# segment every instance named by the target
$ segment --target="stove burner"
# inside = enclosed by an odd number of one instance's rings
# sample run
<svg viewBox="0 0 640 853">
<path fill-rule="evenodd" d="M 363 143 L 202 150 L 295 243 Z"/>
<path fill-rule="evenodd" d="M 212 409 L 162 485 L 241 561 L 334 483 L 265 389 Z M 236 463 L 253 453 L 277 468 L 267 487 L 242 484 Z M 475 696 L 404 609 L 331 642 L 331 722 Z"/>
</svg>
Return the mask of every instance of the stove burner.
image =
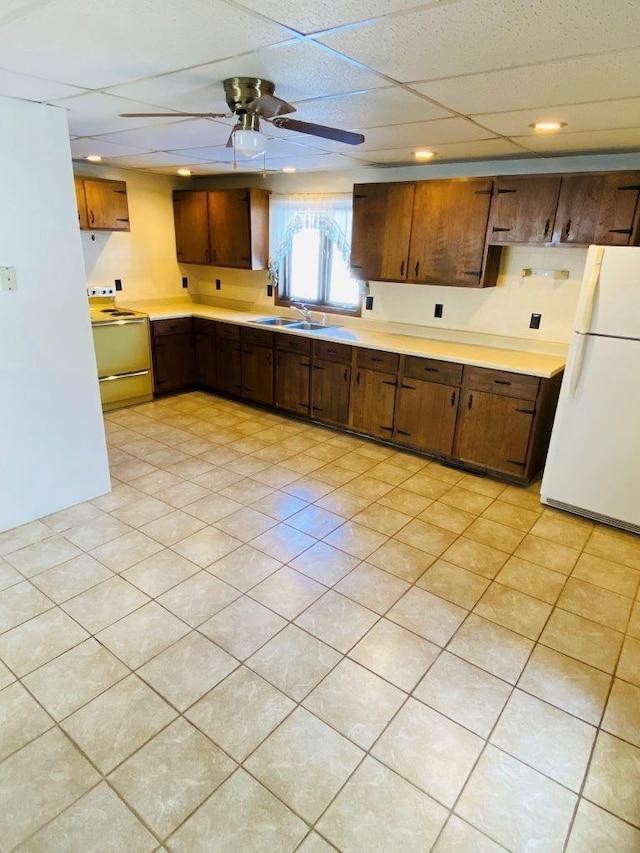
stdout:
<svg viewBox="0 0 640 853">
<path fill-rule="evenodd" d="M 102 309 L 102 313 L 106 313 L 115 316 L 122 316 L 120 317 L 129 316 L 135 316 L 135 312 L 122 310 L 115 308 L 108 309 Z"/>
</svg>

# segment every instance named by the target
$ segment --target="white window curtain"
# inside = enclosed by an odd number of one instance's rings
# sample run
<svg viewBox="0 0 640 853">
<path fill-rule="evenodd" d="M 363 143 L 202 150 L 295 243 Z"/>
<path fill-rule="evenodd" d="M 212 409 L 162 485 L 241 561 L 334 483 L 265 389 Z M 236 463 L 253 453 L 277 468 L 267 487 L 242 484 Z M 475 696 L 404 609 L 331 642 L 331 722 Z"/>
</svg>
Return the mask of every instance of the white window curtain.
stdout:
<svg viewBox="0 0 640 853">
<path fill-rule="evenodd" d="M 272 195 L 270 203 L 270 247 L 269 274 L 273 283 L 277 285 L 282 262 L 291 249 L 293 236 L 307 227 L 325 231 L 348 265 L 349 261 L 352 213 L 352 196 L 348 192 L 335 194 L 316 194 Z"/>
</svg>

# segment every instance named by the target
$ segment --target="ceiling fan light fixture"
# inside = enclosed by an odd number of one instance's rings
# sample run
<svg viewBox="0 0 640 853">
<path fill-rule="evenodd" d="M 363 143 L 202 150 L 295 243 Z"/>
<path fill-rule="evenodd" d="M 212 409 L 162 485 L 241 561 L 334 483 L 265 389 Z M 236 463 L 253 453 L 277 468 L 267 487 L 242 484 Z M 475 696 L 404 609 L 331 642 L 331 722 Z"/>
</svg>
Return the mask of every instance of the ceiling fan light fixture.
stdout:
<svg viewBox="0 0 640 853">
<path fill-rule="evenodd" d="M 281 171 L 284 173 L 292 173 L 296 172 L 296 168 L 295 167 L 285 166 L 287 167 L 283 167 Z"/>
<path fill-rule="evenodd" d="M 242 156 L 248 158 L 253 158 L 265 153 L 267 145 L 267 137 L 259 131 L 240 129 L 235 131 L 234 136 L 234 147 L 236 152 Z"/>
<path fill-rule="evenodd" d="M 414 158 L 418 160 L 430 160 L 435 156 L 437 152 L 431 150 L 425 149 L 419 149 L 413 152 Z"/>
<path fill-rule="evenodd" d="M 181 176 L 191 176 L 191 173 L 192 174 L 190 169 L 182 168 L 177 169 L 177 174 Z"/>
<path fill-rule="evenodd" d="M 86 158 L 87 161 L 92 162 L 101 162 L 102 158 L 100 155 L 88 155 Z"/>
<path fill-rule="evenodd" d="M 530 127 L 539 132 L 555 132 L 567 126 L 566 122 L 551 120 L 542 120 L 540 121 L 534 122 L 529 125 Z"/>
</svg>

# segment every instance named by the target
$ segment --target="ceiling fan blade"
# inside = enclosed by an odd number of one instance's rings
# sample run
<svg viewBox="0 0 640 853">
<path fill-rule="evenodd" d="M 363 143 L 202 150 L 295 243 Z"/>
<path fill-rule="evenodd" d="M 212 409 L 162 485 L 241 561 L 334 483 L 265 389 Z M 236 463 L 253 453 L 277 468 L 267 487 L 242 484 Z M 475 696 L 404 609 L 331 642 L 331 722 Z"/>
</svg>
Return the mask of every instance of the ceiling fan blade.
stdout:
<svg viewBox="0 0 640 853">
<path fill-rule="evenodd" d="M 229 114 L 215 113 L 198 113 L 176 112 L 169 113 L 130 113 L 120 114 L 120 117 L 141 118 L 166 117 L 178 117 L 182 116 L 187 117 L 210 118 L 224 118 L 229 117 Z"/>
<path fill-rule="evenodd" d="M 285 114 L 295 112 L 296 108 L 282 99 L 268 93 L 264 93 L 259 97 L 248 104 L 247 109 L 249 112 L 265 118 L 273 118 Z"/>
<path fill-rule="evenodd" d="M 365 138 L 362 134 L 341 130 L 336 128 L 328 127 L 316 124 L 283 117 L 283 118 L 276 117 L 272 123 L 278 127 L 333 140 L 352 145 L 357 145 L 363 143 Z"/>
</svg>

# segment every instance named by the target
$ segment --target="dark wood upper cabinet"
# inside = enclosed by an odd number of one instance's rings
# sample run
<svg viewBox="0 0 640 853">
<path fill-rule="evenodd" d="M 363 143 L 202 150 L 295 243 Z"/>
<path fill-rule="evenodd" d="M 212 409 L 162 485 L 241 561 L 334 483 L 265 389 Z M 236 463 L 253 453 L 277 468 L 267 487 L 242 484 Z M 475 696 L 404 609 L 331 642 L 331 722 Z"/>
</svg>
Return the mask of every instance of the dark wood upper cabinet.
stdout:
<svg viewBox="0 0 640 853">
<path fill-rule="evenodd" d="M 174 216 L 177 258 L 179 262 L 209 264 L 209 243 L 207 193 L 203 191 L 175 191 L 173 195 Z"/>
<path fill-rule="evenodd" d="M 588 174 L 563 177 L 553 238 L 554 242 L 568 244 L 636 245 L 638 241 L 638 229 L 640 186 L 640 172 L 619 172 L 604 174 Z"/>
<path fill-rule="evenodd" d="M 499 177 L 496 182 L 487 237 L 490 243 L 547 243 L 552 241 L 555 216 L 562 180 L 560 176 L 536 177 Z"/>
<path fill-rule="evenodd" d="M 75 190 L 79 224 L 81 230 L 87 230 L 88 226 L 88 218 L 86 200 L 84 186 L 84 182 L 82 178 L 74 175 L 74 186 Z"/>
<path fill-rule="evenodd" d="M 81 230 L 124 231 L 130 231 L 130 225 L 127 198 L 126 182 L 94 178 L 82 178 L 76 177 L 75 181 L 80 225 Z M 78 185 L 82 181 L 82 192 Z"/>
<path fill-rule="evenodd" d="M 408 280 L 419 283 L 458 285 L 478 287 L 482 279 L 485 242 L 492 192 L 493 180 L 489 178 L 473 180 L 422 181 L 416 186 L 408 270 Z"/>
<path fill-rule="evenodd" d="M 361 184 L 354 186 L 351 266 L 353 275 L 363 280 L 390 280 L 401 281 L 407 279 L 409 247 L 413 209 L 415 184 L 406 183 Z"/>
<path fill-rule="evenodd" d="M 226 189 L 207 192 L 210 261 L 211 265 L 248 269 L 265 269 L 268 261 L 268 191 L 259 189 Z"/>
</svg>

